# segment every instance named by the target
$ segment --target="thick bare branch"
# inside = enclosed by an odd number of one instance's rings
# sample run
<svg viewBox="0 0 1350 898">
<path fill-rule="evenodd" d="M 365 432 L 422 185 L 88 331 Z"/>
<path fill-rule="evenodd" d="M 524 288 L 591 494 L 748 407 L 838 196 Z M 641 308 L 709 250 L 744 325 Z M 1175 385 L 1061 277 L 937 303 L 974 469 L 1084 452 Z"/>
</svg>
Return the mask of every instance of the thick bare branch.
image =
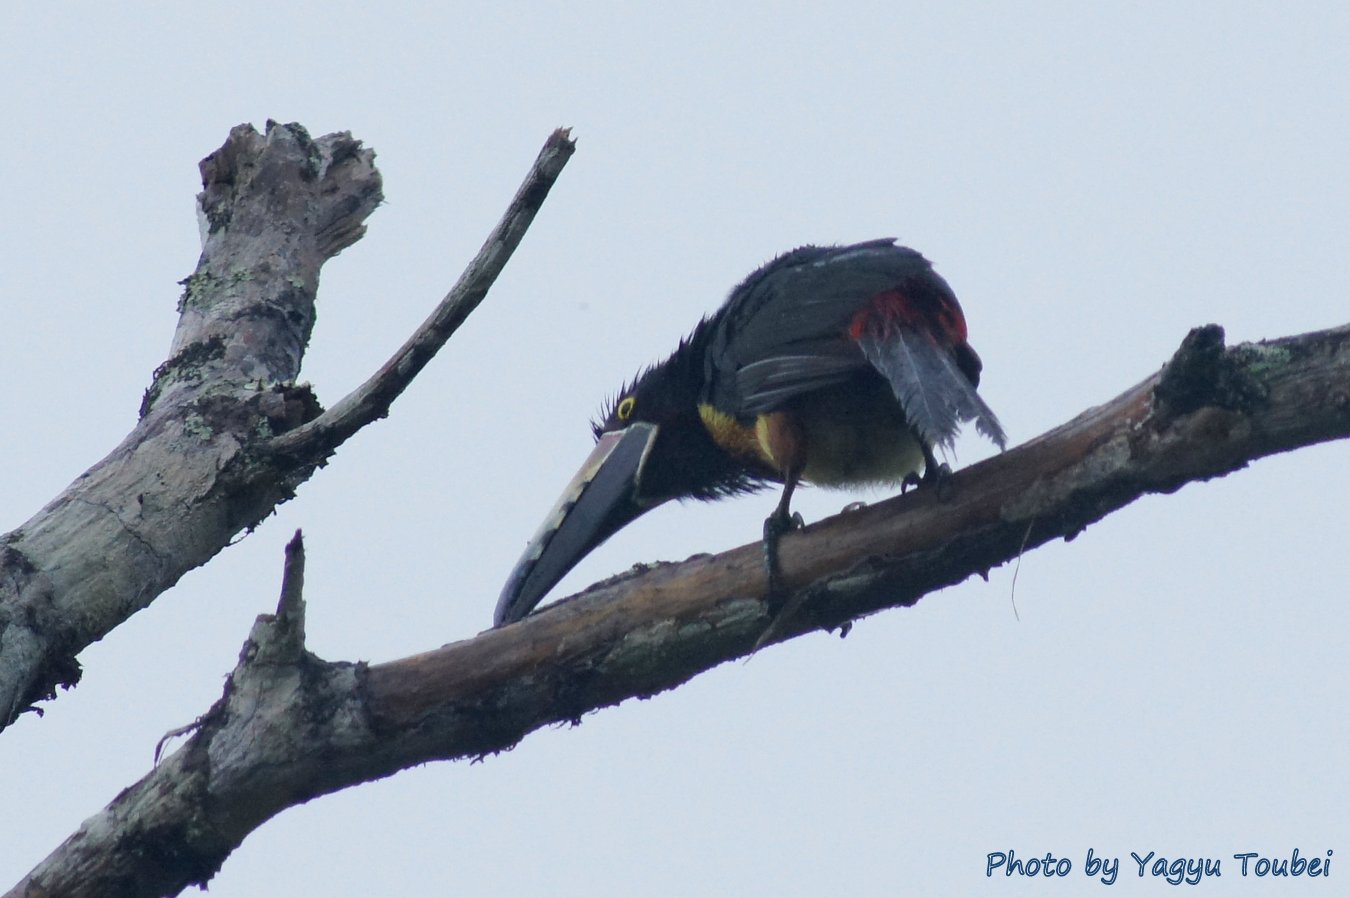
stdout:
<svg viewBox="0 0 1350 898">
<path fill-rule="evenodd" d="M 299 532 L 288 546 L 278 614 L 259 616 L 220 701 L 187 730 L 194 736 L 103 812 L 85 821 L 78 834 L 10 891 L 8 895 L 122 896 L 175 894 L 190 883 L 205 881 L 249 832 L 282 806 L 307 800 L 302 783 L 320 756 L 301 761 L 313 740 L 306 718 L 314 714 L 322 723 L 322 739 L 332 745 L 370 740 L 357 700 L 362 667 L 321 663 L 304 651 L 303 548 Z M 226 804 L 211 807 L 216 795 L 226 798 Z M 332 702 L 348 702 L 349 715 Z M 308 711 L 301 706 L 310 701 L 320 702 Z M 345 738 L 336 731 L 349 728 Z"/>
<path fill-rule="evenodd" d="M 142 404 L 140 420 L 123 442 L 20 528 L 0 537 L 0 728 L 81 675 L 76 653 L 115 628 L 284 502 L 340 442 L 387 408 L 389 403 L 485 294 L 571 151 L 565 135 L 553 135 L 548 165 L 537 164 L 504 221 L 446 303 L 357 400 L 345 401 L 334 418 L 325 417 L 308 387 L 294 383 L 312 328 L 320 267 L 364 233 L 364 220 L 383 200 L 374 154 L 344 132 L 312 140 L 301 126 L 268 124 L 265 135 L 244 124 L 234 129 L 224 145 L 200 164 L 204 188 L 198 199 L 207 227 L 197 271 L 186 281 L 170 357 L 156 372 Z M 274 441 L 317 417 L 331 423 L 307 432 L 302 453 L 274 451 Z"/>
<path fill-rule="evenodd" d="M 233 535 L 259 520 L 287 496 L 276 480 L 271 488 L 246 474 L 248 452 L 257 432 L 285 431 L 313 415 L 315 402 L 306 390 L 292 386 L 314 319 L 314 300 L 321 264 L 361 234 L 363 220 L 382 200 L 373 154 L 344 133 L 313 140 L 298 126 L 269 126 L 264 136 L 245 124 L 234 129 L 223 146 L 201 163 L 203 190 L 198 199 L 208 227 L 196 272 L 187 280 L 169 360 L 158 368 L 142 404 L 140 420 L 123 442 L 24 525 L 0 539 L 0 725 L 6 725 L 31 704 L 78 680 L 77 651 L 104 635 L 225 546 Z"/>
<path fill-rule="evenodd" d="M 433 759 L 473 757 L 508 749 L 532 730 L 624 700 L 672 688 L 710 667 L 749 653 L 768 623 L 761 548 L 755 544 L 614 579 L 514 624 L 425 654 L 373 667 L 323 662 L 304 652 L 295 636 L 303 627 L 293 612 L 260 618 L 223 696 L 185 746 L 86 823 L 9 894 L 161 895 L 207 879 L 250 830 L 289 805 Z M 1054 538 L 1070 538 L 1091 523 L 1147 493 L 1170 493 L 1186 483 L 1228 474 L 1256 458 L 1350 435 L 1350 331 L 1347 327 L 1225 349 L 1219 327 L 1197 328 L 1162 372 L 1031 442 L 954 475 L 951 496 L 922 490 L 827 520 L 784 539 L 781 561 L 798 611 L 781 629 L 784 637 L 841 625 L 883 608 L 913 604 L 925 593 L 967 578 Z"/>
<path fill-rule="evenodd" d="M 1090 524 L 1147 493 L 1171 493 L 1186 483 L 1222 476 L 1266 455 L 1350 436 L 1350 329 L 1346 327 L 1223 350 L 1220 327 L 1193 330 L 1170 365 L 1122 395 L 1025 444 L 953 475 L 950 496 L 923 490 L 830 518 L 783 538 L 780 566 L 797 615 L 781 624 L 781 637 L 846 626 L 855 618 L 886 608 L 911 605 L 926 593 L 964 580 L 1056 538 L 1070 539 Z M 371 714 L 389 731 L 410 730 L 426 741 L 427 758 L 457 757 L 501 750 L 539 726 L 577 718 L 589 710 L 674 687 L 701 671 L 750 652 L 768 624 L 762 551 L 759 543 L 608 581 L 514 625 L 419 656 L 370 668 Z"/>
</svg>

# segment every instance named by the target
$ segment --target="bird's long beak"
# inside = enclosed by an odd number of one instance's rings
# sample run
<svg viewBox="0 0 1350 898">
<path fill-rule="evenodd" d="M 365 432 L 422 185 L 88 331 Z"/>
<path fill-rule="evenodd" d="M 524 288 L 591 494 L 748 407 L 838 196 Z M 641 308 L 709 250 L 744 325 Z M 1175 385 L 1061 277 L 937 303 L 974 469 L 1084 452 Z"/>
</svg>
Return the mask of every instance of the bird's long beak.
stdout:
<svg viewBox="0 0 1350 898">
<path fill-rule="evenodd" d="M 657 503 L 641 503 L 637 497 L 643 468 L 659 428 L 652 423 L 634 423 L 624 430 L 603 434 L 515 565 L 499 597 L 494 617 L 496 627 L 516 621 L 528 614 L 560 579 L 604 540 Z"/>
</svg>

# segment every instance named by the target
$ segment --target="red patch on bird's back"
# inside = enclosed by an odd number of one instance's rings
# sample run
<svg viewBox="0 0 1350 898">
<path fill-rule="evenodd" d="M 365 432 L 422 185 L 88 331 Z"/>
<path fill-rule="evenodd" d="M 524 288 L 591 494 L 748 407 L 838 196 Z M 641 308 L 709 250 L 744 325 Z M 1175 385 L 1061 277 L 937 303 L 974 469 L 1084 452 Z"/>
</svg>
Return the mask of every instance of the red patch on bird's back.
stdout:
<svg viewBox="0 0 1350 898">
<path fill-rule="evenodd" d="M 898 288 L 876 294 L 854 315 L 849 328 L 849 336 L 856 341 L 869 332 L 883 334 L 898 328 L 928 333 L 935 340 L 951 345 L 959 345 L 967 340 L 966 324 L 960 308 L 939 298 L 927 295 L 917 302 Z"/>
</svg>

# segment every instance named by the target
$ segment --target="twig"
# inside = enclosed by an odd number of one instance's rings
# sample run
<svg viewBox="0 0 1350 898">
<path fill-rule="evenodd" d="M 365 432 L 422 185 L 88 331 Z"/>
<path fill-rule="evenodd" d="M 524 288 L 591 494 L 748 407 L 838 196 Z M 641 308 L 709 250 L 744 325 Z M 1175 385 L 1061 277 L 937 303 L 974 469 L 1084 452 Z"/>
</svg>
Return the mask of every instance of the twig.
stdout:
<svg viewBox="0 0 1350 898">
<path fill-rule="evenodd" d="M 316 418 L 272 440 L 269 448 L 278 453 L 324 457 L 366 424 L 385 416 L 393 402 L 474 310 L 479 305 L 513 253 L 575 148 L 569 129 L 558 129 L 549 137 L 501 220 L 489 235 L 485 243 L 440 304 L 397 352 L 368 380 Z"/>
<path fill-rule="evenodd" d="M 1020 623 L 1020 615 L 1016 606 L 1015 591 L 1023 555 L 1035 521 L 1034 517 L 1028 523 L 1019 548 L 1010 584 L 1010 600 L 1016 620 Z"/>
</svg>

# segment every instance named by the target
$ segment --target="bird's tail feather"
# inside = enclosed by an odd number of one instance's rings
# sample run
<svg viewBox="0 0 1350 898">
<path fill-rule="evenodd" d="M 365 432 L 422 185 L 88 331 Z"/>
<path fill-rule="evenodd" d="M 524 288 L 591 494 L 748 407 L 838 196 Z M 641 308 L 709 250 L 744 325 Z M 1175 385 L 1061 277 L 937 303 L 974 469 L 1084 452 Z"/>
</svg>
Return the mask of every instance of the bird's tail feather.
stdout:
<svg viewBox="0 0 1350 898">
<path fill-rule="evenodd" d="M 948 450 L 953 449 L 955 436 L 963 422 L 974 421 L 977 431 L 1002 448 L 1006 448 L 1006 435 L 995 414 L 979 396 L 967 377 L 958 368 L 950 352 L 924 331 L 899 329 L 882 334 L 867 333 L 860 336 L 858 343 L 869 362 L 888 379 L 909 423 L 928 445 Z"/>
</svg>

